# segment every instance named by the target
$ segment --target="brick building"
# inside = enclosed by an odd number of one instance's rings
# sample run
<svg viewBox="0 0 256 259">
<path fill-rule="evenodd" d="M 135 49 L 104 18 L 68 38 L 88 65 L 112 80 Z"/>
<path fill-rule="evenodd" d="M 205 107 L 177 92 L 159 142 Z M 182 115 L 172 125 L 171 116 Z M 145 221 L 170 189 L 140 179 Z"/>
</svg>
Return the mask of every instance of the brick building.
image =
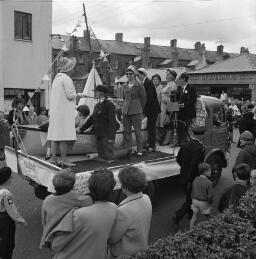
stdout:
<svg viewBox="0 0 256 259">
<path fill-rule="evenodd" d="M 152 68 L 186 67 L 192 70 L 200 69 L 204 67 L 226 59 L 232 57 L 238 56 L 239 54 L 224 52 L 224 45 L 218 45 L 216 51 L 207 51 L 205 45 L 200 42 L 196 42 L 193 49 L 180 48 L 176 39 L 170 40 L 170 46 L 161 46 L 151 44 L 150 37 L 144 37 L 144 43 L 137 43 L 127 42 L 123 40 L 123 33 L 115 33 L 115 40 L 91 40 L 92 50 L 94 58 L 99 57 L 101 49 L 108 54 L 107 58 L 107 62 L 102 59 L 96 61 L 96 66 L 100 76 L 104 84 L 113 86 L 116 78 L 118 78 L 125 73 L 125 69 L 129 64 L 133 64 L 137 67 Z M 72 36 L 66 44 L 68 50 L 65 55 L 70 56 L 75 56 L 78 60 L 73 77 L 75 84 L 77 88 L 83 87 L 91 66 L 88 40 L 86 40 L 86 31 L 85 33 L 85 37 L 76 37 Z M 62 47 L 67 36 L 56 35 L 52 35 L 53 59 Z"/>
</svg>

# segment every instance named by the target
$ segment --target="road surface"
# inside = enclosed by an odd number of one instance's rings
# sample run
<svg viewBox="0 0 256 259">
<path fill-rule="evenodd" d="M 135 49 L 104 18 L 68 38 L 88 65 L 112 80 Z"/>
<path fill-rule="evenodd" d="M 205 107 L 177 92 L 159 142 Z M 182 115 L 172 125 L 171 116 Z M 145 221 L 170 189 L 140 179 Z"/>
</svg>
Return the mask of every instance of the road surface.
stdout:
<svg viewBox="0 0 256 259">
<path fill-rule="evenodd" d="M 47 251 L 39 249 L 39 244 L 42 232 L 41 221 L 40 217 L 42 201 L 38 199 L 34 196 L 33 188 L 25 181 L 20 178 L 19 176 L 15 175 L 10 189 L 13 193 L 18 207 L 21 214 L 25 217 L 28 222 L 28 227 L 26 228 L 17 225 L 16 236 L 16 246 L 13 258 L 16 259 L 50 259 L 53 255 Z M 179 206 L 183 201 L 185 197 L 184 193 L 180 190 L 177 179 L 174 177 L 167 180 L 161 180 L 159 184 L 159 188 L 155 196 L 153 207 L 153 214 L 149 238 L 149 242 L 152 243 L 158 239 L 174 233 L 174 226 L 171 220 L 171 217 Z M 223 171 L 221 179 L 215 190 L 216 195 L 214 199 L 214 209 L 213 213 L 216 214 L 216 205 L 220 195 L 224 188 L 225 188 L 233 182 L 231 174 L 231 169 L 238 151 L 236 144 L 232 144 L 232 153 L 229 159 L 229 166 L 225 169 Z M 185 230 L 188 229 L 189 223 L 188 219 L 184 218 L 181 225 L 181 230 Z"/>
</svg>

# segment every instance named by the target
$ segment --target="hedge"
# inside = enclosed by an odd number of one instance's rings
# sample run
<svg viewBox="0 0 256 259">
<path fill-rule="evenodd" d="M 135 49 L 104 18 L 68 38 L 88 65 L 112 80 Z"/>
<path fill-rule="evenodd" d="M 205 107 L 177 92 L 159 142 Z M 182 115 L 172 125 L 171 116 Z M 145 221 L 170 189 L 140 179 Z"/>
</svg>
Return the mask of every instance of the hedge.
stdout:
<svg viewBox="0 0 256 259">
<path fill-rule="evenodd" d="M 160 239 L 150 246 L 149 246 L 148 250 L 140 252 L 132 256 L 125 257 L 125 258 L 136 259 L 156 259 L 179 258 L 256 258 L 256 193 L 256 188 L 255 186 L 248 190 L 245 196 L 241 198 L 239 206 L 235 208 L 231 207 L 227 209 L 224 213 L 212 218 L 208 221 L 201 222 L 191 231 L 183 233 L 180 232 L 173 236 L 169 236 L 163 239 Z"/>
</svg>

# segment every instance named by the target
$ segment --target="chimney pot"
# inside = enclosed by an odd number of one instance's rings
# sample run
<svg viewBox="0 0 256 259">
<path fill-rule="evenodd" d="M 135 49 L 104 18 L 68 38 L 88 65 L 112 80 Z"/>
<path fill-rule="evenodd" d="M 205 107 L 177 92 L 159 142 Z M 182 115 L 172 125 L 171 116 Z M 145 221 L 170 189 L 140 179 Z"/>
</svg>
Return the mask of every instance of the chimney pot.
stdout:
<svg viewBox="0 0 256 259">
<path fill-rule="evenodd" d="M 195 42 L 194 47 L 195 50 L 200 50 L 201 46 L 201 42 Z"/>
<path fill-rule="evenodd" d="M 145 37 L 144 39 L 144 43 L 145 47 L 150 47 L 150 37 Z"/>
<path fill-rule="evenodd" d="M 242 47 L 240 49 L 240 54 L 248 54 L 249 52 L 248 48 Z"/>
<path fill-rule="evenodd" d="M 172 39 L 170 43 L 171 47 L 176 48 L 177 46 L 177 39 Z"/>
<path fill-rule="evenodd" d="M 219 54 L 223 54 L 224 48 L 224 46 L 222 45 L 218 45 L 217 48 L 217 53 Z"/>
<path fill-rule="evenodd" d="M 120 43 L 124 42 L 123 41 L 123 33 L 116 33 L 115 36 L 115 41 L 119 42 Z"/>
</svg>

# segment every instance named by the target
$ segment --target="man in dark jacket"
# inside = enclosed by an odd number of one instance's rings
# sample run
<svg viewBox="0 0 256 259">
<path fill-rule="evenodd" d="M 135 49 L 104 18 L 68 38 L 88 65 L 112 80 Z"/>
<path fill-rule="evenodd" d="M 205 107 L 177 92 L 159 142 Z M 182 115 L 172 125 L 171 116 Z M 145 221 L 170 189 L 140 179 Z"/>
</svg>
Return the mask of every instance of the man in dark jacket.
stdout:
<svg viewBox="0 0 256 259">
<path fill-rule="evenodd" d="M 187 83 L 189 78 L 187 74 L 185 73 L 184 73 L 179 76 L 179 83 L 181 86 L 179 89 L 179 94 L 178 92 L 179 100 L 179 106 L 180 108 L 178 114 L 178 122 L 177 126 L 178 140 L 178 144 L 180 145 L 185 141 L 187 140 L 187 136 L 188 130 L 192 122 L 192 119 L 196 117 L 196 110 L 195 106 L 197 99 L 197 92 L 195 87 Z"/>
<path fill-rule="evenodd" d="M 176 212 L 176 214 L 172 221 L 178 226 L 181 219 L 187 214 L 190 219 L 193 214 L 191 207 L 192 199 L 191 201 L 192 183 L 193 181 L 198 174 L 198 166 L 204 159 L 204 153 L 205 149 L 203 145 L 200 140 L 200 135 L 204 134 L 204 132 L 197 132 L 192 129 L 194 134 L 193 138 L 190 141 L 184 142 L 181 146 L 177 156 L 177 162 L 180 166 L 180 182 L 184 191 L 186 195 L 186 199 L 182 206 Z"/>
<path fill-rule="evenodd" d="M 256 169 L 256 147 L 254 143 L 254 137 L 252 133 L 248 131 L 244 131 L 241 135 L 239 140 L 240 142 L 240 147 L 241 149 L 238 154 L 233 168 L 232 171 L 234 173 L 236 166 L 243 163 L 246 164 L 248 164 L 251 168 L 252 169 Z"/>
<path fill-rule="evenodd" d="M 235 176 L 236 180 L 234 184 L 226 189 L 221 196 L 221 197 L 218 204 L 218 209 L 221 213 L 222 212 L 230 206 L 230 205 L 237 206 L 241 197 L 244 196 L 248 189 L 248 184 L 249 184 L 251 168 L 248 164 L 240 164 L 235 167 Z"/>
<path fill-rule="evenodd" d="M 147 77 L 146 70 L 143 68 L 139 68 L 138 71 L 138 76 L 141 82 L 142 82 L 145 89 L 146 95 L 147 100 L 143 111 L 144 114 L 147 118 L 148 140 L 148 145 L 146 148 L 150 151 L 154 151 L 156 147 L 156 123 L 158 115 L 161 111 L 159 102 L 158 101 L 156 90 L 154 85 L 151 80 Z"/>
<path fill-rule="evenodd" d="M 98 155 L 99 159 L 106 160 L 104 161 L 110 162 L 113 157 L 114 149 L 114 144 L 116 132 L 117 125 L 116 120 L 115 110 L 115 106 L 112 102 L 107 99 L 107 93 L 108 89 L 102 85 L 98 85 L 95 90 L 96 92 L 96 96 L 99 100 L 95 107 L 92 115 L 79 130 L 78 133 L 82 132 L 89 128 L 93 124 L 93 130 L 95 134 L 96 138 Z"/>
<path fill-rule="evenodd" d="M 239 122 L 239 131 L 241 135 L 244 131 L 250 131 L 254 136 L 255 139 L 256 133 L 256 126 L 254 118 L 254 114 L 253 112 L 254 106 L 253 104 L 249 104 L 246 111 L 243 113 L 242 117 Z"/>
</svg>

